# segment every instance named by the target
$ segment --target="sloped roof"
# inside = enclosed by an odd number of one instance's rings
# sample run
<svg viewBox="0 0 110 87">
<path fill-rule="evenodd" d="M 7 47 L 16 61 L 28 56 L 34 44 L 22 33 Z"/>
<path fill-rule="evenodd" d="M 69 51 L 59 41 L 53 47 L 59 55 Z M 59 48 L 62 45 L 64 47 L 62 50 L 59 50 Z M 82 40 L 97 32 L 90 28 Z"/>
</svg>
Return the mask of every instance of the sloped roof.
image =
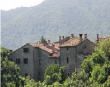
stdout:
<svg viewBox="0 0 110 87">
<path fill-rule="evenodd" d="M 102 41 L 107 39 L 110 38 L 110 36 L 106 37 L 99 37 L 97 41 L 96 39 L 94 42 L 94 44 L 98 44 L 98 41 Z"/>
<path fill-rule="evenodd" d="M 56 53 L 55 53 L 51 56 L 48 57 L 52 58 L 59 58 L 60 54 L 60 52 Z"/>
<path fill-rule="evenodd" d="M 29 45 L 33 47 L 37 47 L 45 51 L 47 51 L 48 53 L 52 54 L 51 56 L 49 56 L 50 58 L 55 58 L 55 57 L 58 58 L 60 56 L 60 47 L 65 47 L 65 46 L 76 46 L 80 44 L 80 39 L 76 37 L 69 36 L 64 38 L 65 38 L 59 41 L 53 43 L 45 43 L 45 44 L 41 44 L 41 43 L 28 43 L 26 45 Z M 89 40 L 87 38 L 85 39 L 82 38 L 82 43 L 84 40 Z M 24 47 L 22 46 L 22 47 Z M 25 46 L 25 45 L 24 45 Z M 18 49 L 17 50 L 18 50 Z"/>
<path fill-rule="evenodd" d="M 46 51 L 50 53 L 53 53 L 53 50 L 52 49 L 47 47 L 42 44 L 36 43 L 27 43 L 30 45 L 34 47 L 39 47 L 41 49 Z"/>
<path fill-rule="evenodd" d="M 58 51 L 59 49 L 58 45 L 59 46 L 58 44 L 53 44 L 51 43 L 44 46 L 43 44 L 35 43 L 26 43 L 34 47 L 39 47 L 39 48 L 48 52 L 53 55 L 48 57 L 53 58 L 58 58 L 60 56 L 60 52 Z"/>
<path fill-rule="evenodd" d="M 62 46 L 61 44 L 60 47 L 69 46 L 77 46 L 80 42 L 79 38 L 75 37 L 72 38 L 72 36 L 70 39 L 63 43 L 62 42 Z"/>
</svg>

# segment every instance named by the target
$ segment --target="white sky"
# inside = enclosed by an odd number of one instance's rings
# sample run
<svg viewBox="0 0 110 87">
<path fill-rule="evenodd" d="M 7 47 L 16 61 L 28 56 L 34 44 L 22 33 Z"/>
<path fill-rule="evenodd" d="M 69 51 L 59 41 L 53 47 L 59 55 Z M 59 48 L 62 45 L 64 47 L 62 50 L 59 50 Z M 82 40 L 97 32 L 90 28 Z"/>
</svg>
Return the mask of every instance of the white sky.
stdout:
<svg viewBox="0 0 110 87">
<path fill-rule="evenodd" d="M 0 0 L 0 10 L 7 10 L 14 9 L 18 7 L 29 7 L 34 6 L 39 4 L 43 1 L 45 0 Z"/>
</svg>

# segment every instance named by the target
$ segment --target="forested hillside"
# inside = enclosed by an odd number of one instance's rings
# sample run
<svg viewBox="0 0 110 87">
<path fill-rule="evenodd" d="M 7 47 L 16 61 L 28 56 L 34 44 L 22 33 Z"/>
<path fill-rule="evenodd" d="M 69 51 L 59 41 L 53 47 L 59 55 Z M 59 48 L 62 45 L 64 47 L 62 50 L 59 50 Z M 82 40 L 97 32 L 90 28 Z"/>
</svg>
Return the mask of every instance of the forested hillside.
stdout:
<svg viewBox="0 0 110 87">
<path fill-rule="evenodd" d="M 67 36 L 74 32 L 75 36 L 78 36 L 79 33 L 87 33 L 90 40 L 94 40 L 96 39 L 96 35 L 98 32 L 100 36 L 106 36 L 110 35 L 110 1 L 108 0 L 65 0 L 46 0 L 37 6 L 25 8 L 26 7 L 17 8 L 12 10 L 6 11 L 1 11 L 1 25 L 2 30 L 1 34 L 2 38 L 2 46 L 4 46 L 7 48 L 16 49 L 21 46 L 28 42 L 35 42 L 39 41 L 40 37 L 43 35 L 47 40 L 50 39 L 51 41 L 55 41 L 58 40 L 60 34 L 62 36 Z"/>
</svg>

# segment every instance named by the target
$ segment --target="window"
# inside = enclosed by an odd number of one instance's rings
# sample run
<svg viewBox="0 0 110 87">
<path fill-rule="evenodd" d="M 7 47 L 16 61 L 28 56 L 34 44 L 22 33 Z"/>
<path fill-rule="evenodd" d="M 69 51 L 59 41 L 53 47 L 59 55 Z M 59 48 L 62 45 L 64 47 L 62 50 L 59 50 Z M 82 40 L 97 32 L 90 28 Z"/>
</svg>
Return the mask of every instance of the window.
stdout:
<svg viewBox="0 0 110 87">
<path fill-rule="evenodd" d="M 70 76 L 70 73 L 68 71 L 68 76 Z"/>
<path fill-rule="evenodd" d="M 55 60 L 55 64 L 57 64 L 57 60 Z"/>
<path fill-rule="evenodd" d="M 24 58 L 24 64 L 28 64 L 28 58 Z"/>
<path fill-rule="evenodd" d="M 17 58 L 16 60 L 16 64 L 20 64 L 20 58 Z"/>
<path fill-rule="evenodd" d="M 41 60 L 39 60 L 39 66 L 41 64 Z"/>
<path fill-rule="evenodd" d="M 69 58 L 67 56 L 67 63 L 69 63 Z"/>
<path fill-rule="evenodd" d="M 30 52 L 29 51 L 29 48 L 23 48 L 23 52 L 26 53 Z"/>
<path fill-rule="evenodd" d="M 25 73 L 25 79 L 26 77 L 27 75 L 28 77 L 28 73 Z"/>
<path fill-rule="evenodd" d="M 9 61 L 12 61 L 12 59 L 9 59 Z"/>
<path fill-rule="evenodd" d="M 68 48 L 67 49 L 68 51 Z"/>
</svg>

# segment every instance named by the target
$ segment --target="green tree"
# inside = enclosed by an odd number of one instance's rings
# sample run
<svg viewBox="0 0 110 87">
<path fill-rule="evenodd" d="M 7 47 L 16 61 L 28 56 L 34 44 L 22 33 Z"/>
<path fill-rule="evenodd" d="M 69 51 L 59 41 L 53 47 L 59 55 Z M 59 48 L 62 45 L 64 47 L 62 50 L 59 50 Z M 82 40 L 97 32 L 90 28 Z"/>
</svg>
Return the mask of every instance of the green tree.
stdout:
<svg viewBox="0 0 110 87">
<path fill-rule="evenodd" d="M 19 74 L 19 67 L 18 69 L 17 65 L 13 64 L 15 63 L 8 60 L 8 58 L 9 50 L 3 47 L 1 47 L 1 86 L 4 87 L 16 87 L 14 86 L 18 87 L 21 85 L 19 84 L 22 80 L 22 78 Z"/>
<path fill-rule="evenodd" d="M 107 75 L 105 71 L 102 67 L 99 66 L 101 65 L 98 65 L 94 67 L 92 73 L 91 72 L 91 76 L 90 80 L 93 81 L 97 81 L 99 83 L 104 83 L 106 81 Z"/>
<path fill-rule="evenodd" d="M 45 39 L 43 35 L 40 40 L 40 43 L 44 44 L 43 43 L 45 42 L 46 38 Z"/>
<path fill-rule="evenodd" d="M 58 81 L 58 82 L 62 83 L 65 79 L 66 78 L 65 73 L 65 67 L 60 67 L 59 65 L 53 64 L 49 66 L 48 66 L 45 71 L 44 78 L 45 76 L 44 82 L 45 84 L 50 85 L 54 82 Z"/>
<path fill-rule="evenodd" d="M 104 52 L 106 56 L 106 58 L 107 56 L 110 62 L 110 38 L 109 36 L 106 40 L 102 41 L 101 40 L 98 44 L 98 46 L 96 46 L 95 51 L 100 50 Z"/>
</svg>

